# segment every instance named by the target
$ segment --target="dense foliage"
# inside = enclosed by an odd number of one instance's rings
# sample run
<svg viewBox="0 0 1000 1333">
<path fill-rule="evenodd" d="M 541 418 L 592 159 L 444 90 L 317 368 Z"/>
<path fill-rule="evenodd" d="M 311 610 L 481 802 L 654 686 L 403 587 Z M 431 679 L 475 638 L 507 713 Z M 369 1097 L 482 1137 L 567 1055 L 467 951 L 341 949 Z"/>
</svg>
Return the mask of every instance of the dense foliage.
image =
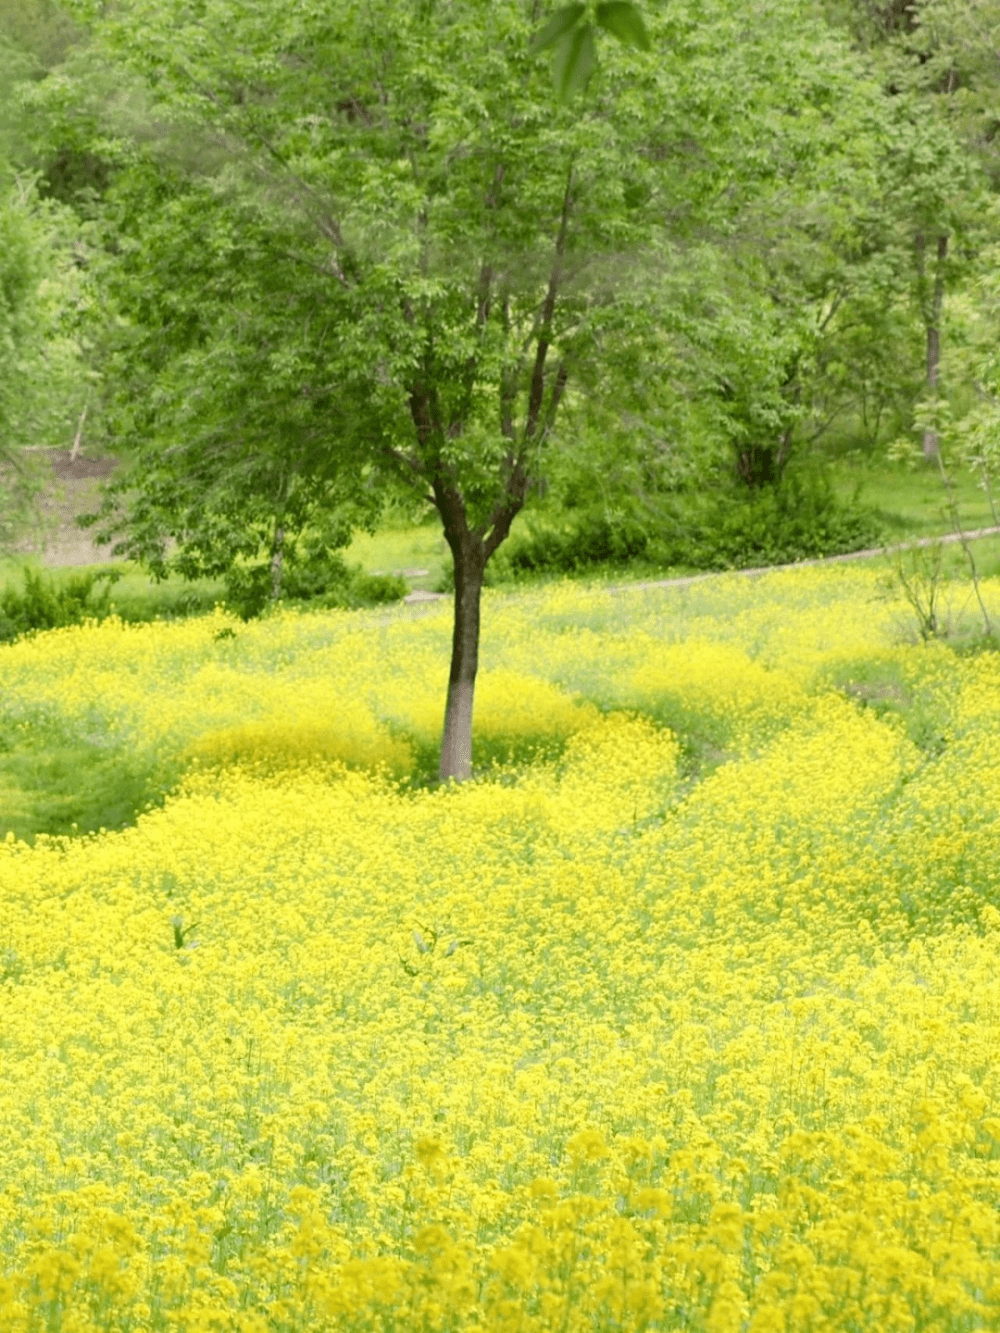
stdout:
<svg viewBox="0 0 1000 1333">
<path fill-rule="evenodd" d="M 9 586 L 0 593 L 0 642 L 12 640 L 25 633 L 102 619 L 109 611 L 111 591 L 117 574 L 99 575 L 93 571 L 86 571 L 57 582 L 29 568 L 24 568 L 22 590 Z"/>
<path fill-rule="evenodd" d="M 792 471 L 779 487 L 767 487 L 744 494 L 732 487 L 719 487 L 705 496 L 662 497 L 657 506 L 631 504 L 610 511 L 603 507 L 571 507 L 527 521 L 497 558 L 498 573 L 514 577 L 545 573 L 579 573 L 597 566 L 619 568 L 638 561 L 653 567 L 677 567 L 725 570 L 787 563 L 876 547 L 884 534 L 877 514 L 857 502 L 839 501 L 823 474 Z"/>
</svg>

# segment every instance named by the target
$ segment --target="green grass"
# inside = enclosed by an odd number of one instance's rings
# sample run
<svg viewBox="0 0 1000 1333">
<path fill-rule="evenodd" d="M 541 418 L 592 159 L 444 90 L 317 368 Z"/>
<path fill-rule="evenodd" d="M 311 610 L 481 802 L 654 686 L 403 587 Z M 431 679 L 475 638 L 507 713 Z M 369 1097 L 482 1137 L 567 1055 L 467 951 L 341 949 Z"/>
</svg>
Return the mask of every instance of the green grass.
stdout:
<svg viewBox="0 0 1000 1333">
<path fill-rule="evenodd" d="M 149 771 L 148 759 L 49 727 L 33 728 L 29 732 L 0 724 L 0 838 L 10 831 L 18 838 L 32 844 L 38 835 L 67 835 L 93 833 L 103 828 L 115 830 L 134 824 L 140 811 L 160 801 L 176 780 L 176 773 Z"/>
<path fill-rule="evenodd" d="M 943 535 L 954 530 L 944 485 L 937 465 L 910 467 L 885 461 L 845 458 L 838 461 L 832 470 L 833 486 L 842 498 L 849 499 L 860 482 L 860 501 L 876 509 L 885 525 L 890 540 L 903 541 L 910 537 Z M 961 521 L 966 529 L 994 526 L 995 522 L 988 499 L 975 477 L 966 472 L 955 472 L 954 477 L 955 496 Z"/>
<path fill-rule="evenodd" d="M 210 611 L 216 603 L 224 600 L 224 583 L 220 580 L 200 580 L 190 583 L 174 575 L 158 584 L 136 565 L 121 566 L 122 576 L 112 589 L 111 605 L 123 619 L 135 621 L 153 619 L 158 615 L 168 617 Z"/>
<path fill-rule="evenodd" d="M 433 590 L 450 567 L 451 557 L 436 514 L 433 519 L 419 525 L 393 526 L 373 534 L 358 533 L 344 554 L 348 564 L 360 564 L 367 573 L 402 573 L 407 570 L 427 570 L 425 575 L 406 576 L 408 582 L 413 589 Z"/>
</svg>

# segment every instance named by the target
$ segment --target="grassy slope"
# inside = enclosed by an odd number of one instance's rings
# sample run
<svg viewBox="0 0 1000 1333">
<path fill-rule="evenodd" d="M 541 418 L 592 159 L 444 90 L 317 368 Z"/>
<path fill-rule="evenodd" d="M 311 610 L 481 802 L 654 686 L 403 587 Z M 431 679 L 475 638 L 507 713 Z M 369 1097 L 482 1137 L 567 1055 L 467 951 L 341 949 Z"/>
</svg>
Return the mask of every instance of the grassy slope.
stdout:
<svg viewBox="0 0 1000 1333">
<path fill-rule="evenodd" d="M 860 483 L 860 500 L 878 510 L 889 533 L 901 541 L 910 536 L 932 536 L 952 532 L 953 524 L 948 512 L 946 493 L 939 472 L 933 467 L 912 469 L 888 463 L 853 463 L 844 459 L 834 470 L 834 484 L 839 494 L 848 499 Z M 955 492 L 961 523 L 969 529 L 991 526 L 995 523 L 988 499 L 974 477 L 966 472 L 955 475 Z"/>
</svg>

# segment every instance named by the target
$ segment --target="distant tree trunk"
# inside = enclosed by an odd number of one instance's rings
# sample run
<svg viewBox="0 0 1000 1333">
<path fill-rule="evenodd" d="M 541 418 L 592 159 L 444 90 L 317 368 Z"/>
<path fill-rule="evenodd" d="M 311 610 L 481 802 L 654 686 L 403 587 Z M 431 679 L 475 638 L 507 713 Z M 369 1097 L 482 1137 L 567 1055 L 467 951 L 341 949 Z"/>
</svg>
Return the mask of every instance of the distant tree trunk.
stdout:
<svg viewBox="0 0 1000 1333">
<path fill-rule="evenodd" d="M 279 519 L 276 524 L 272 546 L 270 566 L 271 586 L 271 599 L 277 601 L 281 596 L 283 572 L 283 555 L 285 536 L 285 528 Z"/>
<path fill-rule="evenodd" d="M 89 403 L 85 402 L 79 420 L 78 426 L 70 454 L 70 461 L 75 461 L 79 456 L 81 451 L 84 427 L 87 415 Z"/>
<path fill-rule="evenodd" d="M 936 260 L 932 287 L 928 290 L 925 263 L 925 240 L 923 234 L 917 234 L 917 259 L 922 291 L 922 312 L 926 333 L 926 391 L 929 399 L 934 399 L 938 390 L 940 355 L 940 331 L 944 292 L 945 262 L 947 257 L 948 235 L 938 235 L 936 247 Z M 938 436 L 934 430 L 928 428 L 923 435 L 923 453 L 925 458 L 934 459 L 939 455 L 940 447 Z"/>
<path fill-rule="evenodd" d="M 736 469 L 738 478 L 751 488 L 758 488 L 775 484 L 780 480 L 788 454 L 783 437 L 782 446 L 754 444 L 740 446 L 737 451 Z"/>
</svg>

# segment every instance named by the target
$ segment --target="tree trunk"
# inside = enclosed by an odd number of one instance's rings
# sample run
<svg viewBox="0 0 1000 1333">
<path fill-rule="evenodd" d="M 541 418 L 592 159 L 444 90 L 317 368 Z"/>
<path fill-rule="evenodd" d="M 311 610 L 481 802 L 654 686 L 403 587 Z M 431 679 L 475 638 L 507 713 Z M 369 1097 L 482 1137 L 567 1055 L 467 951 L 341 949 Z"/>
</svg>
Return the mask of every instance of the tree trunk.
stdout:
<svg viewBox="0 0 1000 1333">
<path fill-rule="evenodd" d="M 935 272 L 932 291 L 924 302 L 924 318 L 926 333 L 926 390 L 929 400 L 937 397 L 940 357 L 940 330 L 944 290 L 945 262 L 947 256 L 948 240 L 947 234 L 937 237 Z M 923 437 L 923 454 L 926 459 L 933 459 L 939 456 L 940 446 L 938 435 L 933 429 L 927 429 Z M 918 255 L 922 272 L 924 243 L 922 235 L 918 240 Z"/>
<path fill-rule="evenodd" d="M 70 461 L 75 461 L 79 456 L 81 451 L 83 432 L 88 410 L 89 403 L 85 403 L 79 421 L 77 430 L 71 450 L 70 455 Z"/>
<path fill-rule="evenodd" d="M 455 585 L 453 644 L 440 761 L 441 781 L 469 779 L 472 769 L 472 719 L 480 627 L 480 600 L 486 560 L 482 542 L 471 534 L 453 546 Z"/>
<path fill-rule="evenodd" d="M 936 394 L 940 353 L 940 333 L 937 325 L 929 325 L 926 330 L 927 338 L 926 363 L 926 384 L 928 395 L 932 397 Z M 929 428 L 924 430 L 923 441 L 923 454 L 926 459 L 936 458 L 941 451 L 937 432 Z"/>
<path fill-rule="evenodd" d="M 782 455 L 780 446 L 753 444 L 738 447 L 736 466 L 737 476 L 750 488 L 761 488 L 776 484 L 780 479 L 786 459 Z"/>
<path fill-rule="evenodd" d="M 270 565 L 271 587 L 271 597 L 273 601 L 278 601 L 281 595 L 283 574 L 283 553 L 285 533 L 283 525 L 279 521 L 276 526 L 273 541 Z"/>
</svg>

